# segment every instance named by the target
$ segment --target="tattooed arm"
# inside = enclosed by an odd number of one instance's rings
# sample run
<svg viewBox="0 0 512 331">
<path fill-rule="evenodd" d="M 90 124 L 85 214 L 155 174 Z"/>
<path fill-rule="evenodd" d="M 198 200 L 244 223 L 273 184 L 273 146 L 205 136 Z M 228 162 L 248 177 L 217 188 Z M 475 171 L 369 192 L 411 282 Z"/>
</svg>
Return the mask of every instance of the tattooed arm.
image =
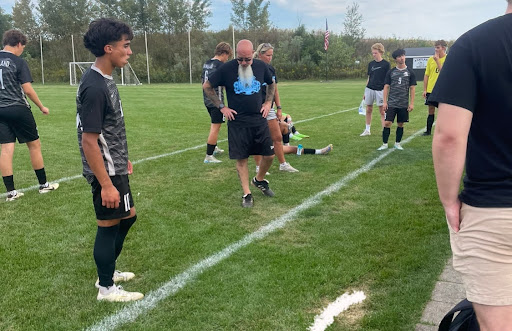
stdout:
<svg viewBox="0 0 512 331">
<path fill-rule="evenodd" d="M 266 86 L 266 98 L 263 104 L 260 112 L 261 112 L 263 117 L 266 118 L 270 110 L 272 103 L 274 99 L 274 95 L 276 87 L 275 83 Z"/>
<path fill-rule="evenodd" d="M 211 85 L 209 81 L 205 81 L 203 85 L 203 89 L 208 98 L 213 102 L 216 107 L 220 109 L 221 113 L 229 120 L 234 120 L 237 113 L 236 111 L 225 106 L 222 108 L 220 108 L 222 101 L 219 97 L 215 90 Z"/>
</svg>

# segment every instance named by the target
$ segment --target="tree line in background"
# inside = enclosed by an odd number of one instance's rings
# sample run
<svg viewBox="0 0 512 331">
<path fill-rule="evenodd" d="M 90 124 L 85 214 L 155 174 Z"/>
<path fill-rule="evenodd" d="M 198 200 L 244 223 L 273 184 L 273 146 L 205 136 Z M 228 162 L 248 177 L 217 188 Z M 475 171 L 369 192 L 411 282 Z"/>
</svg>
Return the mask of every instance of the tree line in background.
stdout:
<svg viewBox="0 0 512 331">
<path fill-rule="evenodd" d="M 324 31 L 307 31 L 303 24 L 294 29 L 278 29 L 272 26 L 268 9 L 270 2 L 262 0 L 232 0 L 232 13 L 226 13 L 226 21 L 229 14 L 231 25 L 222 31 L 208 31 L 211 0 L 39 0 L 36 5 L 30 0 L 17 0 L 10 15 L 0 9 L 0 32 L 16 27 L 28 36 L 29 40 L 23 56 L 28 62 L 35 82 L 41 82 L 41 70 L 40 37 L 42 41 L 45 82 L 54 83 L 69 82 L 69 62 L 73 61 L 72 34 L 74 38 L 75 60 L 83 62 L 94 61 L 94 57 L 83 47 L 82 37 L 91 20 L 101 17 L 115 17 L 129 23 L 135 32 L 132 46 L 133 54 L 129 62 L 142 83 L 147 82 L 147 66 L 145 46 L 145 35 L 147 35 L 150 79 L 152 83 L 180 83 L 189 81 L 189 61 L 188 34 L 190 30 L 193 81 L 199 82 L 203 63 L 213 56 L 213 50 L 219 41 L 233 42 L 233 28 L 236 40 L 250 39 L 256 47 L 259 43 L 268 42 L 275 46 L 273 64 L 280 80 L 323 79 L 336 79 L 366 77 L 367 63 L 372 60 L 370 48 L 373 43 L 380 42 L 387 48 L 384 57 L 391 62 L 390 54 L 395 48 L 412 47 L 433 47 L 433 41 L 417 39 L 365 39 L 362 16 L 357 3 L 348 6 L 343 24 L 344 28 L 340 34 L 330 33 L 328 52 L 324 50 Z"/>
</svg>

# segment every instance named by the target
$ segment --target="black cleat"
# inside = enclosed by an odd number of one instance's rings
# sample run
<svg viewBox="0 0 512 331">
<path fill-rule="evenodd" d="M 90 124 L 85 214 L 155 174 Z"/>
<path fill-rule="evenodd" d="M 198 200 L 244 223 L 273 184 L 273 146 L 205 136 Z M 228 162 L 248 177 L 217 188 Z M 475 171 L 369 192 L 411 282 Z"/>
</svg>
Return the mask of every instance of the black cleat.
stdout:
<svg viewBox="0 0 512 331">
<path fill-rule="evenodd" d="M 242 198 L 242 207 L 245 208 L 249 208 L 253 207 L 253 203 L 254 205 L 252 194 L 249 193 L 249 194 L 244 195 Z"/>
<path fill-rule="evenodd" d="M 272 197 L 274 196 L 274 192 L 270 189 L 268 185 L 269 183 L 267 180 L 259 181 L 254 177 L 251 182 L 256 187 L 261 190 L 261 191 L 265 196 Z"/>
<path fill-rule="evenodd" d="M 424 136 L 430 136 L 431 134 L 431 132 L 430 131 L 426 131 L 421 135 Z"/>
</svg>

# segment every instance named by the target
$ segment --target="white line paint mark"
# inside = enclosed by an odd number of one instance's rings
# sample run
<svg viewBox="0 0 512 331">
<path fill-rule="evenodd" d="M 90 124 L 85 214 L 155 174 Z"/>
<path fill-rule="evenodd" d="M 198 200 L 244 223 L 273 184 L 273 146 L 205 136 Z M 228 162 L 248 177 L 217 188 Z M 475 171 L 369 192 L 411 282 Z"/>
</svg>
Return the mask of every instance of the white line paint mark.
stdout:
<svg viewBox="0 0 512 331">
<path fill-rule="evenodd" d="M 218 252 L 200 261 L 188 269 L 174 277 L 157 289 L 150 292 L 141 300 L 129 305 L 112 315 L 105 318 L 97 324 L 90 327 L 88 330 L 113 330 L 118 327 L 129 322 L 133 322 L 139 316 L 149 311 L 157 306 L 159 302 L 176 293 L 182 288 L 208 269 L 216 265 L 229 257 L 234 253 L 257 240 L 264 238 L 271 233 L 282 228 L 288 223 L 292 221 L 300 213 L 310 208 L 319 204 L 323 198 L 332 194 L 338 191 L 360 175 L 370 170 L 379 162 L 395 150 L 393 149 L 388 149 L 371 161 L 358 169 L 350 173 L 324 190 L 306 199 L 299 205 L 293 208 L 288 212 L 252 233 L 245 236 L 241 240 L 230 245 Z M 424 128 L 403 141 L 403 145 L 422 133 Z"/>
<path fill-rule="evenodd" d="M 320 315 L 315 316 L 314 323 L 309 329 L 311 331 L 323 331 L 334 322 L 334 318 L 347 309 L 351 306 L 358 303 L 362 302 L 366 297 L 362 291 L 358 291 L 351 294 L 345 293 L 337 298 L 336 300 L 328 305 Z"/>
<path fill-rule="evenodd" d="M 328 114 L 322 115 L 320 116 L 307 119 L 295 121 L 293 121 L 294 124 L 301 123 L 318 119 L 342 113 L 358 109 L 358 107 L 353 107 L 355 108 L 345 109 L 347 110 L 342 110 Z"/>
<path fill-rule="evenodd" d="M 147 161 L 154 160 L 161 158 L 170 156 L 201 148 L 204 148 L 205 144 L 201 144 L 196 146 L 187 148 L 180 150 L 155 156 L 145 158 L 138 160 L 132 162 L 133 165 Z M 339 111 L 329 114 L 324 115 L 317 117 L 301 120 L 293 123 L 300 123 L 318 119 L 323 117 L 330 116 L 341 113 L 356 109 L 358 108 L 354 108 Z M 82 178 L 82 175 L 76 175 L 74 176 L 66 177 L 62 178 L 52 181 L 58 183 L 66 182 L 80 178 Z M 39 185 L 36 185 L 16 190 L 20 192 L 25 192 L 35 190 L 39 188 Z M 1 193 L 0 198 L 3 198 L 7 196 L 7 193 Z M 217 141 L 219 142 L 223 142 L 227 141 L 227 139 Z"/>
</svg>

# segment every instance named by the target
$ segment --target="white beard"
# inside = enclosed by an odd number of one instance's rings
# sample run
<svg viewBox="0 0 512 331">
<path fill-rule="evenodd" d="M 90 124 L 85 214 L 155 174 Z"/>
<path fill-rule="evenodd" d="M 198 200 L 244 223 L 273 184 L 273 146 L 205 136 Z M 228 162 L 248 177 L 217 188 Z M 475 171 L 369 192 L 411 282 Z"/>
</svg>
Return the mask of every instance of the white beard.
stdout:
<svg viewBox="0 0 512 331">
<path fill-rule="evenodd" d="M 239 65 L 238 69 L 238 73 L 240 81 L 247 87 L 252 85 L 253 77 L 253 75 L 252 66 L 243 67 L 242 65 Z"/>
</svg>

